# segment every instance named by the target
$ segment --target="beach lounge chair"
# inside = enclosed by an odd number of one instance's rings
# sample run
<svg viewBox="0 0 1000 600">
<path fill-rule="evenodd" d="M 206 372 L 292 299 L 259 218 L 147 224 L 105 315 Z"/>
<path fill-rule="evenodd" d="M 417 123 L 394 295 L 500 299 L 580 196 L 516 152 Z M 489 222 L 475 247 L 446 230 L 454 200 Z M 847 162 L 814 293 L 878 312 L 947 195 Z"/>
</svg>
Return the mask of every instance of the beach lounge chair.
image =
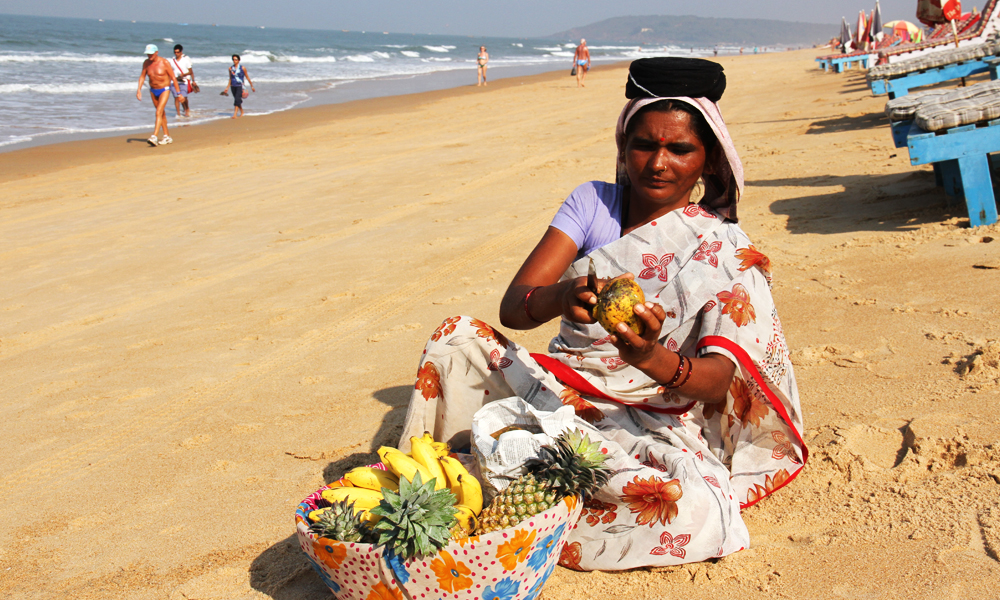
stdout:
<svg viewBox="0 0 1000 600">
<path fill-rule="evenodd" d="M 949 196 L 956 199 L 964 198 L 972 227 L 996 223 L 998 219 L 996 202 L 991 180 L 989 154 L 1000 151 L 1000 81 L 990 81 L 963 88 L 942 92 L 929 92 L 904 96 L 888 102 L 885 110 L 893 124 L 893 135 L 898 147 L 904 138 L 912 165 L 933 164 L 938 185 L 942 185 Z"/>
<path fill-rule="evenodd" d="M 996 67 L 987 61 L 1000 53 L 1000 41 L 994 33 L 985 43 L 940 51 L 893 63 L 875 66 L 869 69 L 866 78 L 873 94 L 877 96 L 887 94 L 892 99 L 908 94 L 911 89 L 960 78 L 992 70 L 994 80 Z"/>
<path fill-rule="evenodd" d="M 868 57 L 862 64 L 875 65 L 879 53 L 884 55 L 889 64 L 935 52 L 955 46 L 955 38 L 952 34 L 951 26 L 950 23 L 937 26 L 921 43 L 907 43 L 881 48 L 857 51 L 852 53 L 823 56 L 816 59 L 822 68 L 825 60 L 831 62 L 838 58 L 841 64 L 847 64 L 852 57 L 854 62 L 860 62 L 858 57 Z M 957 22 L 959 47 L 984 43 L 990 35 L 1000 30 L 1000 0 L 987 0 L 982 12 Z M 829 66 L 824 69 L 830 70 Z"/>
</svg>

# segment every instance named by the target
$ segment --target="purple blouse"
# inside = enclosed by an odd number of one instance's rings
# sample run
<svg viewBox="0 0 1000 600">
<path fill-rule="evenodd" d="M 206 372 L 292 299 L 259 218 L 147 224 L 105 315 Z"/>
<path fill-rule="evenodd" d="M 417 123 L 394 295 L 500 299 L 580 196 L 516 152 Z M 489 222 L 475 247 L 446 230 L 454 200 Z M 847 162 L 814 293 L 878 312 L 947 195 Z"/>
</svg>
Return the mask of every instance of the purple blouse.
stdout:
<svg viewBox="0 0 1000 600">
<path fill-rule="evenodd" d="M 578 257 L 583 257 L 598 248 L 621 238 L 621 187 L 614 184 L 598 181 L 591 181 L 578 186 L 567 198 L 557 212 L 550 225 L 564 233 L 572 239 L 579 250 Z"/>
</svg>

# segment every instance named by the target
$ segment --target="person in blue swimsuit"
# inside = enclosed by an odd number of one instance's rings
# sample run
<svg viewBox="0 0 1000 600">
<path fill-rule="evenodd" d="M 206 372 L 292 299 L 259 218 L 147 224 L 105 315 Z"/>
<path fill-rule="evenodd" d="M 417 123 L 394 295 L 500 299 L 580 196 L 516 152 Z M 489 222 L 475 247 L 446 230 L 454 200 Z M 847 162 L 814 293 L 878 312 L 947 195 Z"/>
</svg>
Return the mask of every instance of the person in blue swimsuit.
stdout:
<svg viewBox="0 0 1000 600">
<path fill-rule="evenodd" d="M 245 67 L 240 64 L 241 57 L 234 53 L 232 56 L 233 65 L 229 68 L 229 82 L 226 88 L 222 91 L 221 95 L 228 95 L 231 88 L 234 100 L 234 112 L 232 118 L 243 116 L 242 103 L 244 96 L 243 97 L 244 80 L 249 83 L 252 91 L 256 91 Z"/>
<path fill-rule="evenodd" d="M 584 81 L 586 74 L 590 67 L 590 54 L 585 39 L 581 39 L 580 43 L 577 47 L 574 54 L 574 63 L 576 67 L 576 75 L 578 87 L 585 87 Z"/>
<path fill-rule="evenodd" d="M 146 59 L 143 64 L 138 83 L 136 98 L 141 101 L 141 89 L 148 75 L 152 102 L 156 112 L 154 131 L 148 140 L 152 146 L 168 144 L 173 142 L 168 132 L 165 108 L 170 95 L 165 92 L 171 87 L 179 94 L 179 88 L 172 68 L 167 60 L 159 56 L 157 46 L 153 44 L 148 44 L 145 49 Z M 162 127 L 163 138 L 158 141 L 157 135 Z"/>
</svg>

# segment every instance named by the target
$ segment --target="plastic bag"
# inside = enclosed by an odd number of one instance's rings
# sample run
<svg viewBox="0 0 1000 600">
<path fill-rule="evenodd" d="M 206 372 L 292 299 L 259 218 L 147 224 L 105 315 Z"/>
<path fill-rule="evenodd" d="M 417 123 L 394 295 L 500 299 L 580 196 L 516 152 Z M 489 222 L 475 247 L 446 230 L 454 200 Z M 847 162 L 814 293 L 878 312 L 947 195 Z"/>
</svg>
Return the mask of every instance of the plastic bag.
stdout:
<svg viewBox="0 0 1000 600">
<path fill-rule="evenodd" d="M 573 406 L 563 406 L 552 412 L 537 409 L 519 397 L 515 396 L 488 403 L 478 410 L 473 417 L 472 430 L 472 450 L 477 459 L 485 498 L 490 499 L 509 485 L 521 475 L 523 465 L 528 459 L 538 456 L 540 446 L 554 444 L 554 438 L 567 429 L 581 429 L 585 432 L 597 432 L 592 426 L 576 416 Z"/>
</svg>

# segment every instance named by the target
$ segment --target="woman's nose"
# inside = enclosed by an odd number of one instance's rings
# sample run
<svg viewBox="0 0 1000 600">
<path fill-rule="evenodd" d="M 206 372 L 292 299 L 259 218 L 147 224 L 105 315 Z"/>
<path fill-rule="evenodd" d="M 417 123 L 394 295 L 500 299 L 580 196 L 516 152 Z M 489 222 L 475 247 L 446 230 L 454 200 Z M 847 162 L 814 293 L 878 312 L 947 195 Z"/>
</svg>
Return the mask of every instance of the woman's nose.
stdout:
<svg viewBox="0 0 1000 600">
<path fill-rule="evenodd" d="M 667 152 L 665 148 L 659 148 L 652 158 L 652 165 L 655 171 L 659 172 L 663 171 L 667 168 L 668 160 Z"/>
</svg>

